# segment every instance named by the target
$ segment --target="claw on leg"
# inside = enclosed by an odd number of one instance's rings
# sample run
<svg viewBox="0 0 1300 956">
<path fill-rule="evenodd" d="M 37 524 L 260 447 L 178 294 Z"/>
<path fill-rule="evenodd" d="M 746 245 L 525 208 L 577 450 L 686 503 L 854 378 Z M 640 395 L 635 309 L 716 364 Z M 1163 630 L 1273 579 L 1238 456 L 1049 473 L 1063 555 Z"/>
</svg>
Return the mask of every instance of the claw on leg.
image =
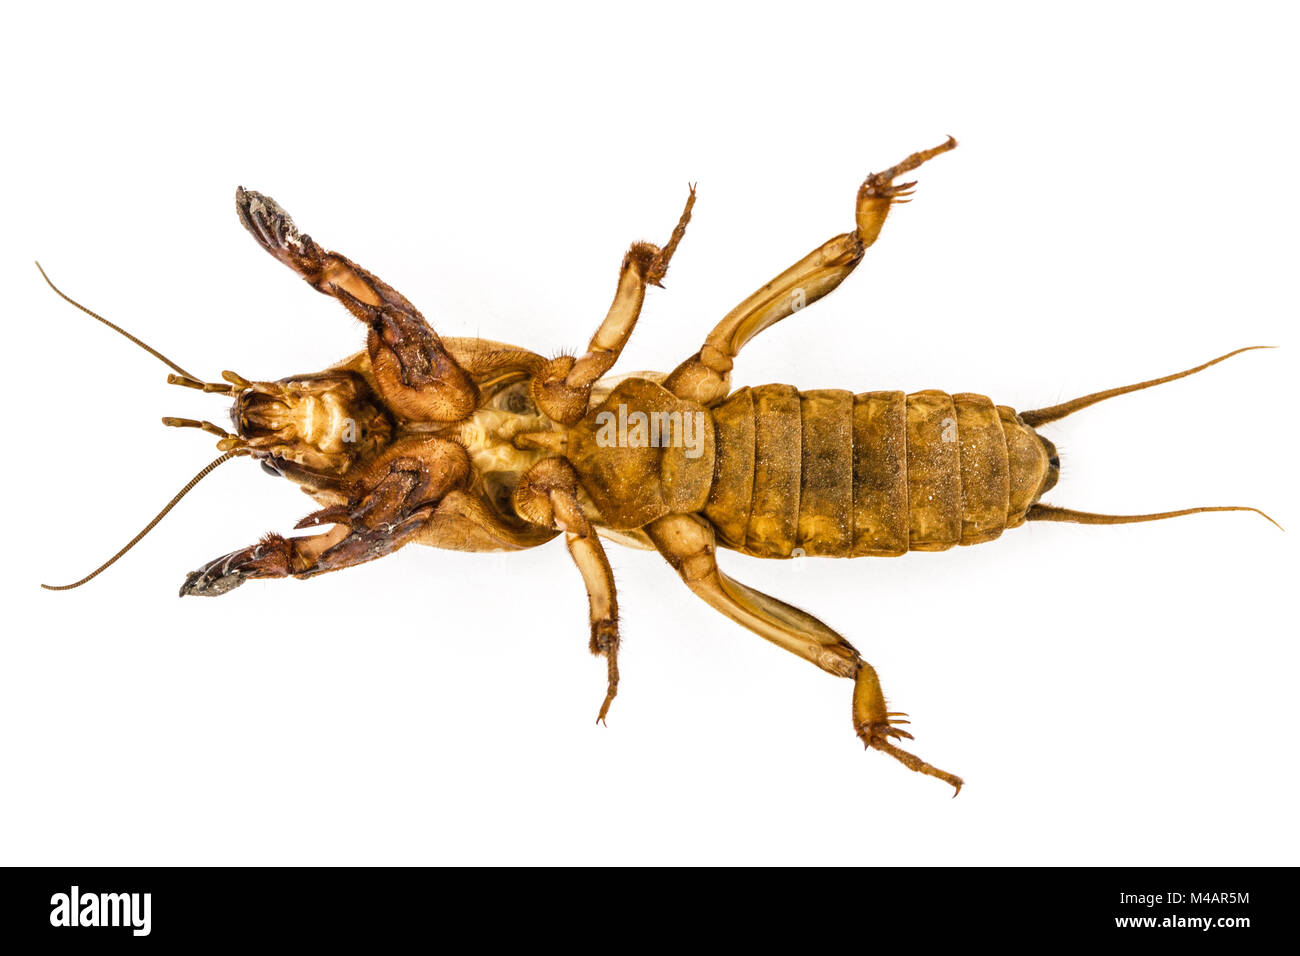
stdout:
<svg viewBox="0 0 1300 956">
<path fill-rule="evenodd" d="M 915 186 L 915 182 L 894 185 L 893 180 L 903 173 L 911 171 L 936 156 L 956 148 L 958 142 L 950 135 L 944 143 L 932 148 L 913 153 L 899 163 L 883 171 L 869 175 L 860 188 L 859 199 L 870 196 L 891 197 L 903 194 Z"/>
<path fill-rule="evenodd" d="M 869 175 L 859 188 L 857 200 L 857 234 L 866 247 L 871 245 L 878 236 L 890 208 L 894 205 L 908 202 L 916 185 L 914 181 L 894 184 L 895 178 L 918 167 L 933 157 L 955 148 L 958 142 L 950 136 L 944 143 L 930 149 L 913 153 L 901 162 L 885 170 Z"/>
<path fill-rule="evenodd" d="M 876 672 L 868 663 L 862 662 L 855 678 L 853 705 L 854 728 L 868 749 L 876 749 L 893 757 L 911 770 L 942 780 L 954 787 L 954 797 L 964 784 L 960 777 L 939 769 L 892 743 L 890 739 L 914 739 L 912 734 L 897 725 L 910 723 L 905 713 L 888 711 Z"/>
<path fill-rule="evenodd" d="M 866 733 L 870 735 L 876 735 L 901 739 L 914 739 L 913 735 L 909 732 L 900 728 L 899 724 L 910 724 L 910 721 L 894 719 L 894 715 L 890 714 L 885 721 L 877 722 L 872 722 L 866 726 L 866 730 L 859 728 L 860 736 Z"/>
</svg>

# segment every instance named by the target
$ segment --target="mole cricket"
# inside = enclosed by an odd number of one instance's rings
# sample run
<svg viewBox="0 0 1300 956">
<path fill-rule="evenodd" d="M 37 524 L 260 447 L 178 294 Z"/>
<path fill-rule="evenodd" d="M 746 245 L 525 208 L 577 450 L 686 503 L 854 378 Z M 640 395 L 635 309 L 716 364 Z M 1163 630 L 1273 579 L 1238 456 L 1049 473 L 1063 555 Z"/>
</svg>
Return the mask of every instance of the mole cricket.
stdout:
<svg viewBox="0 0 1300 956">
<path fill-rule="evenodd" d="M 295 526 L 320 532 L 291 538 L 274 533 L 189 573 L 180 595 L 222 596 L 251 578 L 311 577 L 373 560 L 412 543 L 465 552 L 531 549 L 562 535 L 589 595 L 589 648 L 607 661 L 607 687 L 596 720 L 604 722 L 618 689 L 619 614 L 615 584 L 601 539 L 660 552 L 690 590 L 728 618 L 852 685 L 852 726 L 865 745 L 960 790 L 962 780 L 902 749 L 907 715 L 889 708 L 876 672 L 849 641 L 812 615 L 734 580 L 717 567 L 719 548 L 777 560 L 794 556 L 881 557 L 986 543 L 1030 520 L 1120 525 L 1212 511 L 1257 511 L 1246 507 L 1201 507 L 1141 515 L 1107 515 L 1070 510 L 1040 500 L 1059 480 L 1057 448 L 1037 429 L 1102 400 L 1183 378 L 1256 346 L 1239 349 L 1188 370 L 1022 413 L 973 392 L 812 390 L 776 383 L 732 390 L 733 361 L 751 338 L 835 289 L 856 268 L 895 206 L 906 201 L 916 183 L 895 180 L 957 145 L 951 138 L 866 178 L 857 191 L 854 228 L 830 239 L 755 291 L 720 320 L 696 352 L 671 371 L 607 377 L 632 333 L 649 286 L 660 286 L 693 213 L 695 186 L 667 243 L 633 242 L 623 259 L 612 304 L 582 355 L 547 358 L 526 349 L 478 338 L 441 338 L 409 300 L 366 269 L 316 243 L 269 197 L 240 187 L 235 194 L 238 218 L 260 246 L 317 290 L 336 299 L 366 327 L 366 349 L 324 371 L 256 382 L 226 370 L 215 384 L 195 375 L 54 288 L 60 296 L 158 357 L 173 370 L 167 382 L 230 399 L 231 431 L 208 421 L 164 417 L 164 425 L 209 431 L 221 452 L 124 548 L 84 579 L 52 590 L 82 586 L 125 554 L 207 474 L 231 458 L 246 457 L 299 485 L 320 506 Z"/>
</svg>

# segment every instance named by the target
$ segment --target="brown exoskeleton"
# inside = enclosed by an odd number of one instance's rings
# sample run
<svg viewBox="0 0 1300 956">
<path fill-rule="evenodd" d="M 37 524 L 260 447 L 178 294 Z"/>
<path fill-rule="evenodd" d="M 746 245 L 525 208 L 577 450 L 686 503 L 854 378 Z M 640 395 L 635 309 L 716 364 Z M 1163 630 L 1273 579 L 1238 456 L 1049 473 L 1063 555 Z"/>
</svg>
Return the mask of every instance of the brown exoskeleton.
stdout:
<svg viewBox="0 0 1300 956">
<path fill-rule="evenodd" d="M 633 330 L 648 286 L 659 285 L 691 217 L 694 187 L 667 244 L 634 243 L 623 260 L 613 303 L 582 356 L 547 359 L 528 350 L 476 338 L 441 339 L 404 296 L 347 258 L 319 247 L 271 198 L 240 188 L 235 197 L 240 221 L 265 250 L 350 311 L 367 329 L 367 349 L 323 372 L 263 383 L 223 372 L 223 383 L 206 383 L 175 365 L 169 382 L 230 397 L 233 432 L 208 422 L 169 418 L 164 423 L 214 432 L 222 453 L 182 493 L 223 460 L 242 455 L 299 484 L 321 507 L 296 525 L 327 530 L 298 537 L 269 536 L 190 573 L 180 594 L 221 596 L 251 578 L 306 577 L 373 560 L 410 543 L 467 551 L 526 549 L 562 534 L 589 592 L 590 650 L 608 660 L 608 687 L 597 718 L 603 721 L 618 688 L 618 611 L 614 581 L 599 535 L 660 552 L 693 592 L 734 621 L 833 674 L 853 681 L 853 726 L 865 744 L 960 789 L 962 780 L 899 748 L 906 716 L 888 709 L 876 672 L 846 639 L 811 615 L 730 579 L 716 564 L 719 547 L 767 558 L 888 556 L 987 542 L 1028 520 L 1122 523 L 1234 508 L 1197 508 L 1149 515 L 1113 516 L 1072 511 L 1040 502 L 1060 474 L 1055 447 L 1034 429 L 1103 399 L 1190 375 L 1229 356 L 1163 378 L 1089 395 L 1049 408 L 1021 413 L 971 393 L 802 391 L 784 384 L 731 390 L 732 361 L 753 336 L 839 286 L 876 240 L 891 209 L 915 185 L 894 180 L 956 144 L 952 139 L 868 177 L 857 192 L 855 228 L 826 242 L 737 305 L 675 371 L 606 379 Z"/>
</svg>

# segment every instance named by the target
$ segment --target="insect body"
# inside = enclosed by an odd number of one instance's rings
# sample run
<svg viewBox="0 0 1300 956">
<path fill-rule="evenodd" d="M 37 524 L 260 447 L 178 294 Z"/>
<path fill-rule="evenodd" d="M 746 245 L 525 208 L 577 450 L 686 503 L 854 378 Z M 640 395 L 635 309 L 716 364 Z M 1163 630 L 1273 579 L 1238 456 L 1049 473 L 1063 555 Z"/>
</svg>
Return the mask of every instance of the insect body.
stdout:
<svg viewBox="0 0 1300 956">
<path fill-rule="evenodd" d="M 164 423 L 216 433 L 222 456 L 195 479 L 230 457 L 249 457 L 300 485 L 320 506 L 296 526 L 326 530 L 293 538 L 276 535 L 210 562 L 185 578 L 181 595 L 222 595 L 251 578 L 307 577 L 369 561 L 411 543 L 468 551 L 525 549 L 562 535 L 588 589 L 591 650 L 608 662 L 608 686 L 598 719 L 604 720 L 618 687 L 618 611 L 614 581 L 600 536 L 659 551 L 692 591 L 731 619 L 835 675 L 853 681 L 853 727 L 865 744 L 960 789 L 962 780 L 899 748 L 906 716 L 888 709 L 876 672 L 846 639 L 811 615 L 727 577 L 715 561 L 719 547 L 767 558 L 884 556 L 987 542 L 1030 519 L 1120 524 L 1230 507 L 1131 516 L 1094 515 L 1050 506 L 1039 500 L 1058 480 L 1057 450 L 1035 428 L 1098 401 L 1188 375 L 1209 365 L 1022 414 L 974 393 L 801 391 L 784 384 L 732 390 L 730 375 L 735 357 L 753 336 L 834 289 L 853 271 L 911 185 L 894 180 L 957 144 L 951 139 L 866 179 L 857 193 L 855 229 L 831 239 L 749 296 L 719 322 L 699 350 L 671 372 L 606 378 L 633 330 L 648 286 L 659 285 L 692 215 L 694 188 L 667 244 L 633 243 L 622 262 L 614 301 L 583 355 L 547 359 L 528 350 L 479 339 L 441 339 L 404 296 L 347 258 L 319 247 L 272 199 L 240 188 L 235 199 L 240 220 L 262 247 L 321 292 L 334 297 L 367 328 L 367 349 L 325 372 L 260 383 L 226 371 L 220 384 L 202 381 L 174 364 L 170 382 L 232 398 L 232 432 L 208 422 L 169 418 Z"/>
</svg>

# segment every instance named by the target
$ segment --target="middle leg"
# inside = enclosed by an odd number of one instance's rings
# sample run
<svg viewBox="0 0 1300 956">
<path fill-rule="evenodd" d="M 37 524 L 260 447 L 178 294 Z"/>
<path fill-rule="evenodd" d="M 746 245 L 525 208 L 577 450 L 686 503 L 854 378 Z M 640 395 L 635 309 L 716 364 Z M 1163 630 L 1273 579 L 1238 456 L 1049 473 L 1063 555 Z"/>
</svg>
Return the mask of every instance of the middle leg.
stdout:
<svg viewBox="0 0 1300 956">
<path fill-rule="evenodd" d="M 623 259 L 615 297 L 604 320 L 592 338 L 586 352 L 581 357 L 561 356 L 552 360 L 536 375 L 533 385 L 533 397 L 539 409 L 553 419 L 564 424 L 574 424 L 586 414 L 592 385 L 613 366 L 630 336 L 639 316 L 648 286 L 660 286 L 671 259 L 688 225 L 695 200 L 695 188 L 692 184 L 685 207 L 669 240 L 662 248 L 647 242 L 634 242 Z"/>
<path fill-rule="evenodd" d="M 597 722 L 604 723 L 619 685 L 618 654 L 619 642 L 617 597 L 612 570 L 597 533 L 582 511 L 577 497 L 578 475 L 572 465 L 563 457 L 550 457 L 539 462 L 521 477 L 514 496 L 515 510 L 525 519 L 539 525 L 563 531 L 569 551 L 584 580 L 589 598 L 590 633 L 589 649 L 595 655 L 605 657 L 607 662 L 607 692 L 597 716 Z"/>
</svg>

